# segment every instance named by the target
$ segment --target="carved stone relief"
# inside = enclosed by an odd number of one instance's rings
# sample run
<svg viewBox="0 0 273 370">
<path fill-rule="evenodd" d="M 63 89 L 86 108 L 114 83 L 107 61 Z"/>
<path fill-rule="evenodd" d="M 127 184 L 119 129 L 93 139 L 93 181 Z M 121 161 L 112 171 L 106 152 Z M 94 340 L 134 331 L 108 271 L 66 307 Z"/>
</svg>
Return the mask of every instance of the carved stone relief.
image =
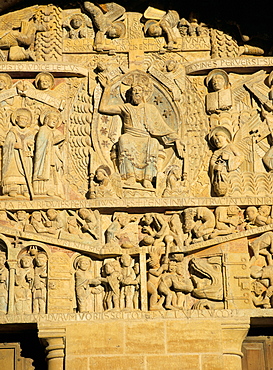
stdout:
<svg viewBox="0 0 273 370">
<path fill-rule="evenodd" d="M 155 311 L 273 307 L 271 272 L 273 248 L 272 179 L 273 59 L 258 45 L 249 44 L 247 38 L 240 40 L 195 18 L 182 18 L 174 8 L 164 11 L 150 7 L 142 13 L 130 12 L 118 3 L 98 4 L 84 2 L 80 9 L 68 3 L 65 9 L 54 5 L 37 5 L 0 15 L 0 188 L 0 314 L 85 313 L 111 311 Z"/>
</svg>

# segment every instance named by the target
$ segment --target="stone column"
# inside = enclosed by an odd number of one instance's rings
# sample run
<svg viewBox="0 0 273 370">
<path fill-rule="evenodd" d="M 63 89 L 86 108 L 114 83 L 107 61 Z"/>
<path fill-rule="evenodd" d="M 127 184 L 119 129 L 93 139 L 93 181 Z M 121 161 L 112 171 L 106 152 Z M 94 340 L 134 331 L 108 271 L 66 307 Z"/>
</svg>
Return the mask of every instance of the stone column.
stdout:
<svg viewBox="0 0 273 370">
<path fill-rule="evenodd" d="M 15 278 L 15 273 L 17 265 L 17 260 L 7 260 L 7 263 L 9 267 L 9 280 L 8 299 L 8 313 L 10 314 L 14 313 L 14 296 Z"/>
<path fill-rule="evenodd" d="M 39 330 L 38 335 L 45 348 L 47 356 L 46 357 L 48 364 L 48 370 L 65 370 L 64 364 L 65 350 L 65 328 L 44 327 L 39 325 Z"/>
<path fill-rule="evenodd" d="M 141 310 L 144 311 L 148 311 L 148 307 L 147 294 L 148 296 L 147 289 L 147 281 L 146 262 L 147 264 L 146 257 L 146 251 L 143 253 L 142 251 L 139 255 L 140 261 L 139 260 L 140 266 L 140 288 L 141 306 Z"/>
<path fill-rule="evenodd" d="M 223 366 L 223 370 L 241 370 L 242 353 L 241 351 L 242 347 L 242 343 L 246 336 L 250 327 L 248 319 L 243 318 L 235 322 L 227 321 L 222 323 L 223 350 L 223 357 L 224 361 Z"/>
</svg>

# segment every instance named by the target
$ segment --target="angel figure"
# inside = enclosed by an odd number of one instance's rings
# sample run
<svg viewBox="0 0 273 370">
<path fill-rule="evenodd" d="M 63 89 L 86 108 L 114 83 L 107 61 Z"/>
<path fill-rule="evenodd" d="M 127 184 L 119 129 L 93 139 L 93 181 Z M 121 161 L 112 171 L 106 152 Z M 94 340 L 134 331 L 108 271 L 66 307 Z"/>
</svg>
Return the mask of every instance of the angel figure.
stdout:
<svg viewBox="0 0 273 370">
<path fill-rule="evenodd" d="M 213 69 L 208 75 L 206 79 L 206 84 L 210 92 L 206 96 L 206 109 L 209 114 L 215 113 L 219 113 L 222 111 L 229 110 L 232 105 L 232 93 L 229 87 L 229 81 L 227 73 L 223 70 L 219 69 Z"/>
<path fill-rule="evenodd" d="M 83 3 L 86 10 L 90 15 L 95 27 L 97 28 L 97 31 L 94 42 L 94 46 L 97 51 L 101 51 L 105 49 L 104 40 L 106 35 L 110 38 L 118 38 L 122 36 L 125 32 L 125 26 L 123 22 L 118 19 L 125 13 L 125 8 L 115 3 L 111 3 L 101 4 L 98 6 L 96 6 L 92 3 L 87 1 Z"/>
<path fill-rule="evenodd" d="M 92 23 L 90 19 L 89 19 L 87 15 L 79 13 L 77 13 L 67 18 L 63 24 L 63 27 L 66 31 L 66 37 L 74 40 L 79 39 L 90 37 L 92 37 L 94 33 Z"/>
<path fill-rule="evenodd" d="M 40 112 L 45 106 L 49 106 L 58 110 L 64 110 L 65 100 L 60 98 L 61 97 L 66 96 L 66 83 L 60 83 L 55 89 L 55 80 L 53 75 L 49 72 L 41 72 L 36 75 L 34 82 L 34 85 L 28 82 L 24 81 L 20 81 L 15 85 L 17 90 L 18 95 L 31 101 L 32 106 L 34 102 L 38 105 Z"/>
<path fill-rule="evenodd" d="M 186 174 L 184 173 L 182 179 L 182 172 L 181 168 L 177 165 L 172 165 L 167 168 L 165 172 L 166 174 L 166 187 L 164 191 L 162 196 L 165 197 L 175 197 L 182 196 L 187 190 L 185 186 L 185 184 Z"/>
<path fill-rule="evenodd" d="M 92 180 L 91 186 L 89 190 L 89 199 L 98 198 L 103 198 L 122 197 L 122 189 L 119 174 L 111 174 L 111 171 L 109 167 L 105 165 L 100 165 L 95 172 L 95 177 L 93 182 Z"/>
<path fill-rule="evenodd" d="M 34 53 L 32 49 L 35 39 L 36 32 L 46 31 L 45 27 L 38 21 L 35 14 L 39 8 L 36 6 L 30 7 L 0 16 L 0 57 L 5 60 L 6 57 L 1 50 L 8 50 L 8 54 L 7 59 L 13 61 L 20 61 L 32 59 L 35 60 Z"/>
<path fill-rule="evenodd" d="M 216 196 L 224 196 L 228 191 L 228 173 L 234 171 L 238 170 L 244 160 L 244 156 L 240 149 L 236 145 L 232 143 L 232 134 L 230 129 L 224 126 L 217 126 L 213 129 L 212 129 L 209 135 L 209 140 L 211 144 L 215 149 L 215 150 L 210 160 L 209 170 L 211 181 L 213 191 Z"/>
<path fill-rule="evenodd" d="M 273 70 L 267 77 L 265 71 L 259 71 L 252 75 L 244 84 L 245 90 L 249 93 L 251 97 L 255 96 L 255 102 L 258 103 L 261 119 L 256 113 L 256 119 L 251 119 L 241 129 L 240 137 L 238 137 L 238 141 L 242 147 L 246 154 L 250 153 L 252 157 L 251 159 L 252 165 L 251 171 L 255 172 L 273 171 L 273 148 L 272 144 L 273 140 L 273 135 L 272 131 L 273 125 Z M 252 138 L 252 140 L 248 146 L 246 137 L 250 134 Z M 261 169 L 260 167 L 256 159 L 261 159 Z M 268 87 L 264 84 L 267 80 Z M 240 95 L 242 96 L 241 90 Z"/>
<path fill-rule="evenodd" d="M 161 36 L 163 32 L 167 35 L 167 48 L 172 49 L 176 46 L 177 42 L 177 36 L 174 30 L 177 26 L 179 21 L 179 14 L 173 10 L 169 10 L 165 12 L 159 10 L 151 7 L 148 7 L 144 13 L 144 17 L 149 20 L 144 24 L 145 31 L 148 35 L 153 37 L 157 37 Z"/>
</svg>

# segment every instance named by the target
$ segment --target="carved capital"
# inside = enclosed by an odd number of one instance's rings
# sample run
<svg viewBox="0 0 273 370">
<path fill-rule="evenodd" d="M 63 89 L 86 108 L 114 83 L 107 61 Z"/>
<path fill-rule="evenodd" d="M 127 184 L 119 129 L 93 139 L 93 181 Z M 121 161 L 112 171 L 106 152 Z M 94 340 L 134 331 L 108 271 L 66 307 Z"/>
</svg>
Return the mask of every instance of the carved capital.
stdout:
<svg viewBox="0 0 273 370">
<path fill-rule="evenodd" d="M 64 370 L 65 342 L 65 337 L 66 335 L 65 328 L 58 328 L 40 327 L 38 335 L 42 342 L 45 347 L 46 353 L 46 358 L 48 362 L 48 370 Z"/>
<path fill-rule="evenodd" d="M 241 369 L 241 360 L 242 354 L 241 350 L 242 346 L 242 343 L 246 336 L 248 332 L 249 328 L 249 320 L 240 320 L 240 322 L 230 322 L 222 323 L 223 348 L 224 362 L 224 369 Z"/>
</svg>

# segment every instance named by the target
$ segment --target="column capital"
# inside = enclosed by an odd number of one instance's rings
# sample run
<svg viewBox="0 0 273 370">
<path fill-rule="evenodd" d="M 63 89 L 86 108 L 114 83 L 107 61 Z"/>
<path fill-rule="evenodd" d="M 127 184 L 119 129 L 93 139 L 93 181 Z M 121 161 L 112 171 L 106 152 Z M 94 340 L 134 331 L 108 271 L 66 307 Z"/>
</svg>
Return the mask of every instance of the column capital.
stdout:
<svg viewBox="0 0 273 370">
<path fill-rule="evenodd" d="M 43 325 L 39 327 L 38 336 L 45 347 L 46 354 L 46 358 L 48 362 L 48 370 L 64 370 L 65 345 L 66 333 L 66 329 L 61 327 L 60 328 L 48 327 Z"/>
</svg>

